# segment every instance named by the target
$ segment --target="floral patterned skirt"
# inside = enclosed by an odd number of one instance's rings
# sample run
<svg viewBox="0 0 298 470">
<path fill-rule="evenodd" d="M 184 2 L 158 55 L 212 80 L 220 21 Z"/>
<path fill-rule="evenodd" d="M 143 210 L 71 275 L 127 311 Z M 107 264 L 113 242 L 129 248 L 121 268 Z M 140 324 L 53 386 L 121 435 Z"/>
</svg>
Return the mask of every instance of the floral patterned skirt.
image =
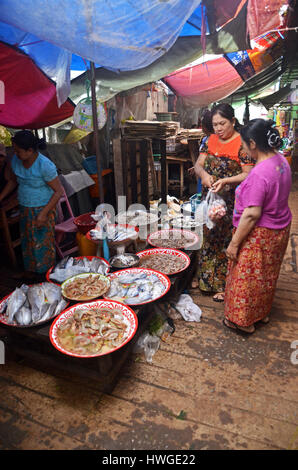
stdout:
<svg viewBox="0 0 298 470">
<path fill-rule="evenodd" d="M 274 230 L 262 227 L 255 227 L 251 232 L 241 248 L 238 257 L 237 263 L 229 262 L 226 282 L 225 299 L 225 315 L 226 319 L 242 327 L 247 327 L 266 317 L 270 312 L 273 301 L 276 285 L 282 262 L 288 243 L 290 231 L 290 225 L 284 229 L 278 230 Z"/>
<path fill-rule="evenodd" d="M 235 186 L 226 185 L 219 195 L 225 200 L 227 207 L 227 214 L 221 220 L 216 223 L 214 228 L 210 230 L 204 225 L 203 240 L 203 244 L 199 253 L 197 274 L 199 283 L 199 287 L 202 291 L 215 293 L 225 291 L 225 283 L 227 271 L 228 260 L 225 253 L 232 237 L 233 225 L 233 214 L 235 194 Z M 215 181 L 221 178 L 234 176 L 242 172 L 241 167 L 239 163 L 228 158 L 219 158 L 210 155 L 205 159 L 204 167 L 205 171 L 214 177 Z M 206 198 L 209 189 L 203 186 L 202 199 Z"/>
<path fill-rule="evenodd" d="M 42 209 L 42 207 L 28 207 L 20 206 L 21 217 L 20 224 L 21 242 L 24 266 L 27 271 L 38 273 L 45 273 L 49 268 L 55 264 L 56 253 L 55 246 L 55 209 L 48 214 L 47 219 L 47 224 L 39 229 L 36 225 L 35 221 L 38 214 Z"/>
</svg>

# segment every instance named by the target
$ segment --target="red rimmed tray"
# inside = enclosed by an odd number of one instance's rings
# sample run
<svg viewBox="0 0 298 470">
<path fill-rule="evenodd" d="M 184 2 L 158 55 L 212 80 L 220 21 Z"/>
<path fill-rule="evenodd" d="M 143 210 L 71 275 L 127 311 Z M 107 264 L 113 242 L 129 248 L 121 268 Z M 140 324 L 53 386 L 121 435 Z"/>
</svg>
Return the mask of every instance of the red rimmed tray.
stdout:
<svg viewBox="0 0 298 470">
<path fill-rule="evenodd" d="M 151 233 L 147 238 L 147 243 L 155 247 L 160 248 L 179 249 L 177 250 L 188 249 L 193 249 L 194 246 L 199 243 L 200 237 L 194 232 L 188 230 L 182 229 L 164 229 Z M 173 247 L 161 246 L 157 235 L 160 235 L 160 239 L 165 241 L 170 238 L 170 233 L 176 236 L 170 240 L 178 240 L 183 235 L 188 238 L 189 238 L 190 242 L 186 243 L 182 246 Z"/>
<path fill-rule="evenodd" d="M 40 326 L 51 321 L 59 315 L 69 306 L 70 302 L 65 299 L 64 299 L 67 303 L 63 311 L 58 314 L 53 316 L 45 321 L 39 322 L 33 324 L 25 325 L 20 325 L 16 323 L 16 322 L 12 324 L 7 322 L 6 320 L 6 316 L 2 313 L 1 315 L 0 313 L 0 323 L 4 324 L 8 326 L 19 328 L 31 328 L 36 326 Z M 12 291 L 12 292 L 0 300 L 0 310 L 3 303 L 4 302 L 11 296 L 14 291 Z M 28 287 L 32 287 L 32 283 L 30 286 L 28 283 Z M 42 283 L 38 284 L 41 285 Z"/>
<path fill-rule="evenodd" d="M 75 259 L 79 259 L 88 258 L 86 259 L 91 260 L 94 258 L 100 259 L 101 260 L 107 265 L 108 269 L 106 273 L 106 274 L 110 271 L 111 267 L 108 261 L 101 257 L 97 256 L 86 256 L 88 255 L 84 256 L 72 257 Z M 49 278 L 51 277 L 49 277 L 55 267 L 56 266 L 53 266 L 47 271 L 46 276 L 47 281 L 57 285 L 61 285 L 62 283 L 63 282 L 59 283 L 54 281 Z"/>
<path fill-rule="evenodd" d="M 62 353 L 68 355 L 81 358 L 89 358 L 101 356 L 109 354 L 121 348 L 131 340 L 137 331 L 138 325 L 138 320 L 134 311 L 128 306 L 113 300 L 98 300 L 82 304 L 77 304 L 67 309 L 55 319 L 51 326 L 49 334 L 50 340 L 53 346 Z M 77 310 L 98 309 L 98 308 L 111 309 L 117 308 L 122 313 L 128 324 L 127 336 L 121 345 L 111 350 L 101 353 L 101 352 L 91 355 L 82 355 L 69 351 L 68 351 L 61 346 L 58 339 L 57 334 L 58 327 L 67 319 L 73 315 Z"/>
<path fill-rule="evenodd" d="M 149 276 L 153 274 L 157 276 L 165 288 L 160 295 L 146 301 L 137 303 L 127 303 L 125 301 L 125 297 L 120 297 L 116 296 L 118 300 L 121 298 L 121 302 L 135 307 L 149 303 L 161 298 L 162 297 L 167 294 L 167 293 L 171 287 L 171 282 L 167 275 L 155 270 L 144 268 L 128 268 L 120 271 L 115 272 L 109 275 L 109 279 L 111 280 L 130 274 L 144 273 Z M 107 297 L 108 293 L 103 297 L 107 299 L 110 297 Z"/>
<path fill-rule="evenodd" d="M 164 254 L 172 255 L 179 258 L 184 260 L 184 267 L 176 271 L 174 271 L 170 273 L 163 273 L 169 276 L 170 275 L 174 275 L 187 269 L 190 264 L 191 260 L 187 254 L 179 250 L 167 248 L 154 248 L 150 249 L 144 250 L 135 254 L 141 259 L 140 263 L 142 262 L 142 258 L 150 256 L 161 255 L 166 255 Z M 154 268 L 147 268 L 150 269 L 156 269 Z M 161 272 L 163 271 L 158 271 Z"/>
</svg>

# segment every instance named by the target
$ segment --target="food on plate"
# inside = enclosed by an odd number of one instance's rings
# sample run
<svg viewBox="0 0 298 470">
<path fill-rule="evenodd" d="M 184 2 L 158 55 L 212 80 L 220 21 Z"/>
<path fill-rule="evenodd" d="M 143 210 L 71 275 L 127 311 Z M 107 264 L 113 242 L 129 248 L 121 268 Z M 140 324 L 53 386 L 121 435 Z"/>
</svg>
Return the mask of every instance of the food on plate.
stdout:
<svg viewBox="0 0 298 470">
<path fill-rule="evenodd" d="M 57 328 L 57 337 L 59 345 L 67 351 L 80 355 L 91 355 L 99 353 L 105 353 L 121 346 L 127 340 L 129 329 L 129 323 L 119 309 L 98 308 L 94 309 L 77 309 L 74 314 L 61 323 Z"/>
<path fill-rule="evenodd" d="M 24 283 L 20 288 L 16 288 L 9 297 L 2 302 L 0 308 L 3 323 L 10 324 L 14 326 L 31 326 L 48 320 L 58 315 L 66 307 L 67 303 L 62 297 L 60 287 L 48 282 L 29 286 Z"/>
<path fill-rule="evenodd" d="M 74 276 L 74 278 L 71 278 L 63 283 L 62 288 L 63 295 L 67 298 L 73 300 L 88 300 L 93 299 L 99 297 L 105 293 L 109 287 L 110 283 L 108 278 L 100 274 L 94 274 L 92 273 L 88 275 L 82 275 Z"/>
<path fill-rule="evenodd" d="M 156 274 L 148 270 L 147 272 L 141 271 L 134 273 L 128 272 L 124 272 L 120 275 L 112 278 L 110 288 L 105 297 L 110 299 L 117 300 L 125 304 L 132 305 L 136 305 L 152 301 L 160 297 L 166 291 L 166 287 Z"/>
<path fill-rule="evenodd" d="M 118 223 L 127 224 L 129 224 L 135 226 L 147 225 L 151 223 L 157 222 L 158 218 L 156 214 L 140 210 L 135 210 L 137 211 L 132 211 L 122 212 L 117 215 L 116 219 Z"/>
<path fill-rule="evenodd" d="M 140 267 L 144 268 L 148 268 L 159 271 L 165 274 L 170 274 L 175 273 L 181 270 L 185 267 L 186 261 L 182 258 L 172 254 L 163 253 L 165 254 L 156 254 L 152 255 L 142 256 L 140 262 Z"/>
<path fill-rule="evenodd" d="M 118 242 L 123 241 L 127 239 L 132 239 L 137 238 L 137 233 L 134 226 L 127 227 L 119 225 L 107 224 L 104 228 L 98 223 L 95 229 L 89 231 L 89 233 L 92 240 L 101 240 L 105 238 L 112 242 Z"/>
<path fill-rule="evenodd" d="M 109 267 L 108 263 L 104 260 L 97 257 L 89 260 L 87 257 L 82 257 L 80 258 L 68 256 L 64 258 L 57 264 L 49 275 L 49 279 L 55 282 L 63 283 L 67 279 L 73 276 L 78 274 L 91 272 L 105 275 L 108 271 Z"/>
<path fill-rule="evenodd" d="M 171 222 L 172 226 L 175 226 L 183 228 L 190 229 L 196 227 L 198 227 L 200 224 L 196 219 L 190 216 L 179 216 L 179 217 L 172 219 Z"/>
<path fill-rule="evenodd" d="M 130 267 L 139 263 L 139 260 L 137 256 L 133 254 L 124 253 L 124 254 L 115 255 L 111 260 L 110 258 L 110 263 L 113 267 L 118 268 L 122 268 L 126 267 L 126 268 Z"/>
<path fill-rule="evenodd" d="M 148 240 L 150 244 L 160 247 L 173 248 L 182 249 L 185 247 L 190 246 L 195 243 L 196 237 L 192 234 L 181 230 L 177 230 L 163 230 L 155 233 L 150 236 Z"/>
</svg>

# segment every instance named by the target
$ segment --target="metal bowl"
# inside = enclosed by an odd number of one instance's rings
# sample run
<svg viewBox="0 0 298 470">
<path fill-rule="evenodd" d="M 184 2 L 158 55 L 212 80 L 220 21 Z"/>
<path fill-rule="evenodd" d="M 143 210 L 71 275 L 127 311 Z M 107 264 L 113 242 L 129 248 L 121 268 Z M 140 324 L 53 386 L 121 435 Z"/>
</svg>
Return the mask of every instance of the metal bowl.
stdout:
<svg viewBox="0 0 298 470">
<path fill-rule="evenodd" d="M 109 260 L 110 265 L 115 269 L 125 269 L 134 267 L 138 266 L 140 262 L 140 258 L 135 254 L 129 253 L 125 253 L 121 254 L 115 255 Z M 130 263 L 129 260 L 130 258 L 134 258 L 133 259 Z M 127 260 L 127 265 L 125 260 L 125 259 Z"/>
</svg>

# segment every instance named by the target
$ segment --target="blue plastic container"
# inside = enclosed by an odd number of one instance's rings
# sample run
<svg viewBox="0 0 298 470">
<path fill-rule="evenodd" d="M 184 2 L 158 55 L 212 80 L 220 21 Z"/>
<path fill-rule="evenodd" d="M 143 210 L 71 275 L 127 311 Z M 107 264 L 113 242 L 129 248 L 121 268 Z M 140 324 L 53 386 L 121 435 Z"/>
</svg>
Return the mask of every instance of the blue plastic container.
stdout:
<svg viewBox="0 0 298 470">
<path fill-rule="evenodd" d="M 93 174 L 97 174 L 97 168 L 96 155 L 92 155 L 92 156 L 87 157 L 83 160 L 82 164 L 87 173 L 91 175 Z"/>
</svg>

